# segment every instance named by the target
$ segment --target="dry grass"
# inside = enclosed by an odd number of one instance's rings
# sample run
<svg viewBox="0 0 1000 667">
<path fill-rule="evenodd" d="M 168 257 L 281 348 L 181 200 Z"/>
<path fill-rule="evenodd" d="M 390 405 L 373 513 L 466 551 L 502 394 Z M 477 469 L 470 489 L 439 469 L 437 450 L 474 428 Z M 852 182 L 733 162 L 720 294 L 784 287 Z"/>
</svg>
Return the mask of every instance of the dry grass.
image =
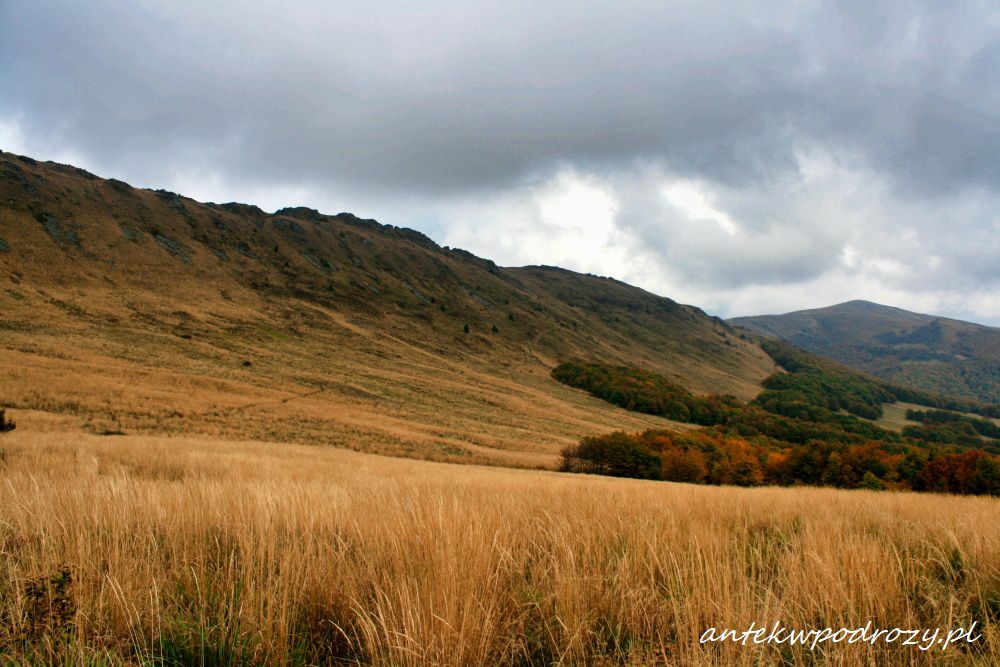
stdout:
<svg viewBox="0 0 1000 667">
<path fill-rule="evenodd" d="M 281 315 L 261 316 L 255 325 L 234 315 L 203 322 L 195 338 L 188 340 L 169 333 L 174 323 L 148 325 L 127 316 L 112 299 L 105 308 L 122 322 L 90 323 L 80 331 L 71 330 L 72 319 L 46 306 L 32 311 L 32 301 L 18 302 L 15 315 L 51 324 L 25 331 L 0 329 L 0 404 L 21 412 L 36 411 L 67 416 L 90 432 L 123 431 L 132 434 L 190 434 L 226 438 L 337 445 L 376 453 L 443 461 L 525 467 L 553 467 L 561 449 L 585 435 L 620 429 L 639 430 L 672 425 L 662 418 L 627 412 L 551 380 L 548 367 L 526 354 L 501 363 L 488 355 L 459 355 L 460 347 L 414 343 L 359 319 L 365 326 L 354 325 L 345 316 L 301 302 L 289 301 Z M 148 317 L 169 321 L 171 304 L 164 304 Z M 263 330 L 263 323 L 285 320 L 284 330 Z M 226 303 L 204 299 L 204 308 L 222 308 Z M 155 297 L 134 293 L 135 301 L 147 304 Z M 88 306 L 104 302 L 90 295 Z"/>
<path fill-rule="evenodd" d="M 187 438 L 116 437 L 22 429 L 0 439 L 0 652 L 19 665 L 33 658 L 41 664 L 311 664 L 482 665 L 505 664 L 872 664 L 1000 664 L 1000 531 L 997 499 L 805 489 L 740 490 L 596 478 L 392 459 L 328 448 Z M 832 626 L 949 627 L 977 620 L 984 634 L 977 652 L 921 653 L 914 648 L 858 645 L 819 652 L 699 645 L 698 636 L 709 626 L 738 627 L 777 621 L 803 628 Z"/>
</svg>

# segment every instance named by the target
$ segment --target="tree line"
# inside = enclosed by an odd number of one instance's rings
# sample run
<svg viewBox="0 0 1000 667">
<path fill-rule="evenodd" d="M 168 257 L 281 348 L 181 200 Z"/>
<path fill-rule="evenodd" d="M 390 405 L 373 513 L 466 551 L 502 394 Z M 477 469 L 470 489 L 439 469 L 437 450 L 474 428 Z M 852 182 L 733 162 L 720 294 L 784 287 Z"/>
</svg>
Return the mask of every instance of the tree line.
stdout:
<svg viewBox="0 0 1000 667">
<path fill-rule="evenodd" d="M 553 370 L 553 378 L 624 408 L 708 427 L 696 433 L 647 432 L 636 434 L 619 432 L 585 439 L 563 452 L 563 470 L 709 484 L 825 485 L 846 488 L 888 488 L 1000 495 L 1000 450 L 991 439 L 1000 429 L 995 423 L 941 410 L 911 411 L 907 417 L 922 423 L 905 428 L 902 434 L 882 428 L 872 420 L 882 415 L 882 405 L 899 400 L 901 394 L 914 402 L 922 397 L 781 343 L 768 341 L 764 348 L 784 370 L 765 379 L 763 392 L 747 404 L 733 397 L 713 394 L 699 396 L 656 373 L 632 367 L 595 363 L 562 363 Z M 979 414 L 991 414 L 993 406 L 979 406 Z M 931 396 L 931 407 L 946 402 Z"/>
<path fill-rule="evenodd" d="M 890 448 L 879 442 L 849 444 L 827 441 L 812 441 L 799 445 L 743 437 L 715 429 L 688 433 L 654 430 L 637 433 L 620 432 L 584 438 L 579 444 L 563 449 L 560 469 L 564 471 L 701 484 L 749 486 L 768 485 L 802 485 L 844 488 L 888 489 L 1000 495 L 1000 459 L 980 450 L 959 451 L 910 445 Z"/>
</svg>

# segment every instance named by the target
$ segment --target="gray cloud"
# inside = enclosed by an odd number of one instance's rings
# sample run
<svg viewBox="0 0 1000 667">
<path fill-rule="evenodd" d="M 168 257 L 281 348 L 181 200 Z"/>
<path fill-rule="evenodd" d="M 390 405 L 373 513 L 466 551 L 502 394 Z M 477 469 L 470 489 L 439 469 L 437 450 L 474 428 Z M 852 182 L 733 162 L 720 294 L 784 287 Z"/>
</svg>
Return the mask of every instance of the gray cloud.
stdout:
<svg viewBox="0 0 1000 667">
<path fill-rule="evenodd" d="M 443 240 L 464 239 L 488 254 L 500 238 L 510 260 L 538 256 L 504 231 L 540 222 L 531 202 L 569 170 L 609 192 L 618 202 L 602 247 L 613 246 L 607 270 L 649 286 L 706 300 L 723 312 L 735 311 L 742 288 L 765 290 L 780 310 L 792 288 L 839 276 L 839 285 L 871 294 L 996 317 L 992 300 L 958 297 L 1000 283 L 995 205 L 1000 197 L 1000 12 L 985 2 L 714 2 L 536 3 L 520 2 L 233 3 L 53 2 L 0 2 L 0 123 L 17 129 L 17 141 L 41 157 L 70 152 L 95 170 L 149 185 L 197 181 L 196 174 L 212 174 L 216 200 L 247 193 L 299 192 L 314 205 L 337 198 L 369 206 L 364 214 L 442 230 Z M 663 182 L 692 182 L 733 225 L 728 231 L 661 196 Z M 472 235 L 469 215 L 490 222 Z"/>
</svg>

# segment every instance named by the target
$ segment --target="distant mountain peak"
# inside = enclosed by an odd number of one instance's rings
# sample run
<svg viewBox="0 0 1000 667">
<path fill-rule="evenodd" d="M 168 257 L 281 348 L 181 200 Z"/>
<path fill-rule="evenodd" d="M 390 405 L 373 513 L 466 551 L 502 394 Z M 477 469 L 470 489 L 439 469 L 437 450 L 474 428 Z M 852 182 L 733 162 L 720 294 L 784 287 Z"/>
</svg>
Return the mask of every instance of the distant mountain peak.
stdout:
<svg viewBox="0 0 1000 667">
<path fill-rule="evenodd" d="M 943 317 L 913 312 L 864 300 L 853 300 L 832 306 L 783 314 L 733 318 L 730 323 L 765 335 L 782 339 L 798 346 L 890 380 L 938 392 L 995 403 L 1000 401 L 1000 329 Z"/>
</svg>

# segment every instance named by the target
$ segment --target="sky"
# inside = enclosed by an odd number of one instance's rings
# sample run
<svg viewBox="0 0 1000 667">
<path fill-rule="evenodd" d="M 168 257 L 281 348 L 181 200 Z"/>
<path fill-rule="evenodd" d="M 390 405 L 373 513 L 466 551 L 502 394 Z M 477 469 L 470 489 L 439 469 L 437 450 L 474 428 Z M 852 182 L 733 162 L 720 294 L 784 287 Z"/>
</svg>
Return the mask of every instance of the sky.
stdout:
<svg viewBox="0 0 1000 667">
<path fill-rule="evenodd" d="M 443 245 L 464 248 L 504 265 L 547 264 L 614 277 L 722 316 L 788 312 L 857 298 L 1000 326 L 1000 9 L 994 2 L 930 1 L 761 2 L 527 1 L 336 2 L 307 0 L 237 2 L 0 0 L 0 149 L 68 163 L 139 186 L 170 189 L 203 201 L 255 203 L 267 210 L 302 204 L 329 213 L 344 211 L 423 231 Z"/>
</svg>

